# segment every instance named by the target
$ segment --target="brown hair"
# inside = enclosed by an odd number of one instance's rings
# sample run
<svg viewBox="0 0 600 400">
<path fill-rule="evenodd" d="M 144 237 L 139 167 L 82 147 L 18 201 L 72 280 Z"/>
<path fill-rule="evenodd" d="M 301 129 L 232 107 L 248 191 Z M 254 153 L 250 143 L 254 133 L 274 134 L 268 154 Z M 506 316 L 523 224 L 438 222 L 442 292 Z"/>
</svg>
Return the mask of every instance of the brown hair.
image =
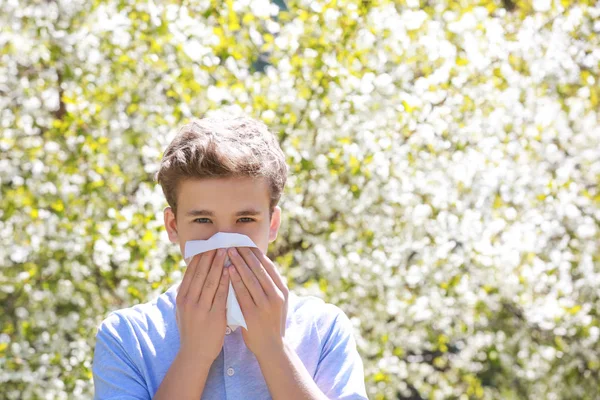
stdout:
<svg viewBox="0 0 600 400">
<path fill-rule="evenodd" d="M 259 177 L 266 178 L 269 188 L 270 203 L 269 208 L 271 216 L 279 201 L 287 179 L 288 167 L 283 153 L 276 138 L 262 122 L 246 117 L 224 119 L 208 118 L 196 119 L 180 128 L 176 136 L 166 149 L 155 179 L 161 186 L 168 204 L 177 216 L 177 194 L 180 182 L 189 179 L 196 179 L 220 177 Z"/>
</svg>

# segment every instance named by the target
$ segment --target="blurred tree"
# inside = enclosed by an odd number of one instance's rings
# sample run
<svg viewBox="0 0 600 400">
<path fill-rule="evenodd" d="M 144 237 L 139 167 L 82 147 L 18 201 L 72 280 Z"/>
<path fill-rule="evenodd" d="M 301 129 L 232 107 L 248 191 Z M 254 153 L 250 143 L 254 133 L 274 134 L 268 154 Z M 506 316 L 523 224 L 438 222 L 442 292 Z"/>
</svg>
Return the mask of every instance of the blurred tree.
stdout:
<svg viewBox="0 0 600 400">
<path fill-rule="evenodd" d="M 0 341 L 0 399 L 90 398 L 93 391 L 90 370 L 97 324 L 112 310 L 150 300 L 180 279 L 183 264 L 177 248 L 168 243 L 162 224 L 163 194 L 152 180 L 163 151 L 182 122 L 214 113 L 245 113 L 263 120 L 278 134 L 292 170 L 282 204 L 284 217 L 281 235 L 269 252 L 298 294 L 312 294 L 339 305 L 354 321 L 371 399 L 440 399 L 595 398 L 600 377 L 599 322 L 600 266 L 600 82 L 600 5 L 594 1 L 329 1 L 185 1 L 56 1 L 0 2 Z"/>
</svg>

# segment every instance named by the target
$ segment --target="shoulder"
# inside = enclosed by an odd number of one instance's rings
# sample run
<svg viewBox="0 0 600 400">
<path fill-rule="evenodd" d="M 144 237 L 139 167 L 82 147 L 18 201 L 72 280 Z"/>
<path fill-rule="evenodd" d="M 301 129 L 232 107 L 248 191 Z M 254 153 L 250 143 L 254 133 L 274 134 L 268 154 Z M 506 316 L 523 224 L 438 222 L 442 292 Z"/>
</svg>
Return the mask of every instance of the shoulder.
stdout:
<svg viewBox="0 0 600 400">
<path fill-rule="evenodd" d="M 151 301 L 133 306 L 109 312 L 99 325 L 96 335 L 92 368 L 96 398 L 148 398 L 149 392 L 155 383 L 156 373 L 162 365 L 170 365 L 177 331 L 173 308 L 174 297 L 173 287 Z"/>
<path fill-rule="evenodd" d="M 301 296 L 290 291 L 289 302 L 289 307 L 290 317 L 294 323 L 305 324 L 309 322 L 314 326 L 321 341 L 325 340 L 329 335 L 341 333 L 353 335 L 353 324 L 344 311 L 339 307 L 333 304 L 325 302 L 323 299 L 313 296 Z"/>
<path fill-rule="evenodd" d="M 168 329 L 174 322 L 174 317 L 176 286 L 173 286 L 165 292 L 161 294 L 156 298 L 150 301 L 129 307 L 111 311 L 101 322 L 98 327 L 98 334 L 106 334 L 115 338 L 120 341 L 133 337 L 139 336 L 140 332 L 153 332 L 160 335 L 165 335 Z"/>
</svg>

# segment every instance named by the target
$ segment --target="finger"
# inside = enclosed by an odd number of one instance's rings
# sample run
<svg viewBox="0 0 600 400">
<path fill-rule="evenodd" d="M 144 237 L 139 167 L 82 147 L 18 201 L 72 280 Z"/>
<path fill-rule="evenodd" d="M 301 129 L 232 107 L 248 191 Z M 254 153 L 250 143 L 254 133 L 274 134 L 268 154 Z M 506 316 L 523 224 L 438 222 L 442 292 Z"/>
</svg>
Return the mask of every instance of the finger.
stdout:
<svg viewBox="0 0 600 400">
<path fill-rule="evenodd" d="M 212 306 L 212 310 L 223 311 L 225 310 L 228 296 L 230 279 L 229 268 L 223 268 L 219 284 Z"/>
<path fill-rule="evenodd" d="M 185 297 L 188 293 L 191 282 L 193 278 L 199 261 L 201 257 L 201 254 L 197 254 L 192 260 L 185 270 L 183 279 L 181 284 L 178 290 L 178 297 L 180 296 Z"/>
<path fill-rule="evenodd" d="M 202 291 L 200 295 L 199 303 L 207 310 L 211 308 L 220 280 L 222 274 L 225 257 L 226 249 L 218 249 L 211 265 L 210 270 L 204 283 Z"/>
<path fill-rule="evenodd" d="M 273 280 L 262 265 L 261 263 L 254 253 L 250 248 L 245 247 L 243 248 L 238 248 L 238 252 L 242 257 L 259 282 L 264 292 L 268 297 L 272 297 L 276 295 L 277 288 Z"/>
<path fill-rule="evenodd" d="M 251 296 L 254 302 L 258 306 L 263 306 L 268 300 L 266 295 L 258 280 L 239 253 L 236 248 L 229 248 L 229 254 L 232 262 L 235 268 L 237 273 L 241 278 L 244 284 Z"/>
<path fill-rule="evenodd" d="M 252 248 L 251 250 L 265 269 L 275 284 L 282 292 L 286 298 L 289 291 L 287 286 L 283 278 L 274 264 L 260 249 L 256 248 Z"/>
<path fill-rule="evenodd" d="M 252 298 L 235 267 L 236 266 L 230 266 L 228 272 L 229 272 L 232 285 L 235 291 L 238 302 L 239 303 L 243 314 L 247 316 L 251 308 L 255 306 L 254 300 Z"/>
<path fill-rule="evenodd" d="M 209 271 L 216 252 L 215 250 L 203 253 L 202 252 L 202 256 L 195 271 L 190 287 L 188 294 L 189 299 L 196 303 L 198 302 L 201 293 L 203 288 L 204 282 Z"/>
</svg>

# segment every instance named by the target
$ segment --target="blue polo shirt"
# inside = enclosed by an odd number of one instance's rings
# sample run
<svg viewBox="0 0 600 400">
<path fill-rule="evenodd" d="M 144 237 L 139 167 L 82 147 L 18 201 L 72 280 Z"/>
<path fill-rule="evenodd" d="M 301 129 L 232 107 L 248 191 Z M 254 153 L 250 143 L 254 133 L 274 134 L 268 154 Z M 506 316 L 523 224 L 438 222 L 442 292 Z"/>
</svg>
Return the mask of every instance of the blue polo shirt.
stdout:
<svg viewBox="0 0 600 400">
<path fill-rule="evenodd" d="M 101 400 L 147 400 L 153 398 L 176 356 L 180 346 L 179 333 L 175 317 L 178 283 L 152 301 L 111 312 L 98 328 L 92 368 L 95 391 L 94 399 Z M 330 399 L 367 399 L 364 380 L 363 364 L 357 350 L 351 322 L 342 310 L 313 296 L 297 296 L 290 290 L 286 329 L 286 341 L 296 352 L 320 389 Z M 233 331 L 227 328 L 223 348 L 211 367 L 201 399 L 271 399 L 269 391 L 255 356 L 245 345 L 240 328 Z"/>
</svg>

